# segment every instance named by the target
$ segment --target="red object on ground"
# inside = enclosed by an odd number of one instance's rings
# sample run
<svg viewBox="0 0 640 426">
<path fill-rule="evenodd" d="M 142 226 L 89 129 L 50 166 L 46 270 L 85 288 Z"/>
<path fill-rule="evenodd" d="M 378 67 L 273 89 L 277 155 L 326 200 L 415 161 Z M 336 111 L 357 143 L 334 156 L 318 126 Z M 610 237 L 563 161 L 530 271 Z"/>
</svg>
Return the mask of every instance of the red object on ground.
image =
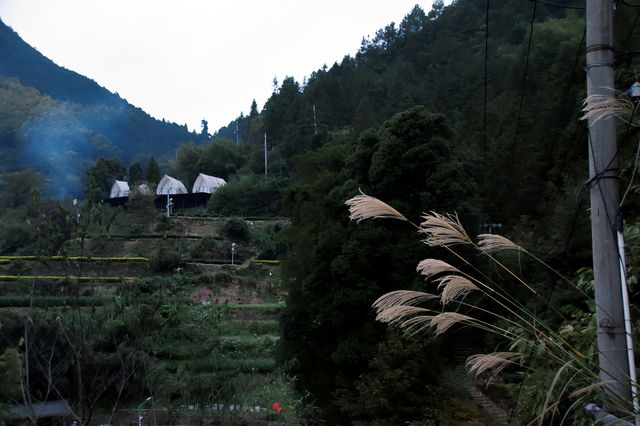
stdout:
<svg viewBox="0 0 640 426">
<path fill-rule="evenodd" d="M 281 412 L 282 414 L 283 409 L 280 405 L 279 402 L 275 402 L 274 404 L 273 402 L 272 408 L 280 414 Z"/>
</svg>

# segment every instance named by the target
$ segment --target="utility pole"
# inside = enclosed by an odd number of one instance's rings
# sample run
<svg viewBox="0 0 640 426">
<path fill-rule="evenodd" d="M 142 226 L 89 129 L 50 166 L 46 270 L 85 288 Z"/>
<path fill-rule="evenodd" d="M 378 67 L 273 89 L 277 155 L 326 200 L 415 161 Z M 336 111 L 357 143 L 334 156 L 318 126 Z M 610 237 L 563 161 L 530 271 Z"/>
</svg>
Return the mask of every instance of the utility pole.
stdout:
<svg viewBox="0 0 640 426">
<path fill-rule="evenodd" d="M 265 183 L 267 180 L 267 135 L 268 134 L 264 133 L 264 169 Z"/>
<path fill-rule="evenodd" d="M 619 206 L 618 169 L 615 126 L 615 117 L 609 117 L 596 120 L 590 119 L 588 124 L 589 166 L 589 182 L 591 206 L 592 243 L 596 309 L 598 354 L 601 380 L 605 383 L 608 394 L 615 404 L 630 404 L 631 396 L 625 334 L 621 288 L 620 266 L 617 248 L 615 224 Z M 586 28 L 587 96 L 597 95 L 602 99 L 615 97 L 613 65 L 613 2 L 609 0 L 586 0 Z"/>
</svg>

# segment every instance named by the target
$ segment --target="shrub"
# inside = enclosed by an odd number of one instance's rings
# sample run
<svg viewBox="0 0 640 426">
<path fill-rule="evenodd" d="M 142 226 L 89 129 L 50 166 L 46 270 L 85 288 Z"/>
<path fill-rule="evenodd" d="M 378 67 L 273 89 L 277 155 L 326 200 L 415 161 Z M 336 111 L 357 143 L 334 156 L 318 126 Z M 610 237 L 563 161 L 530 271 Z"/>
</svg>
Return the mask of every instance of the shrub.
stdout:
<svg viewBox="0 0 640 426">
<path fill-rule="evenodd" d="M 227 215 L 231 214 L 254 215 L 272 215 L 277 214 L 281 211 L 280 194 L 280 189 L 277 182 L 266 182 L 260 177 L 251 175 L 249 176 L 242 176 L 232 180 L 226 185 L 216 191 L 212 196 L 208 204 L 208 209 L 210 213 Z"/>
<path fill-rule="evenodd" d="M 152 270 L 156 272 L 165 272 L 172 271 L 180 265 L 181 261 L 181 256 L 177 251 L 170 249 L 165 246 L 161 246 L 151 257 L 149 263 Z"/>
<path fill-rule="evenodd" d="M 249 229 L 246 223 L 242 218 L 236 217 L 231 217 L 223 224 L 222 229 L 223 234 L 228 238 L 234 240 L 247 240 L 250 234 Z"/>
</svg>

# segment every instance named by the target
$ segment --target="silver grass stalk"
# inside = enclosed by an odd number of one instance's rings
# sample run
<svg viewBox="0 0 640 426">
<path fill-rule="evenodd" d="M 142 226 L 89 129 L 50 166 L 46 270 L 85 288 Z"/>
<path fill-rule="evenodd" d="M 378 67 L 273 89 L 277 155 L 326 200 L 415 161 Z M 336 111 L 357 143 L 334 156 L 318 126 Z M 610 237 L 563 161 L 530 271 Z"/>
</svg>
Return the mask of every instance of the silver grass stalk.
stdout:
<svg viewBox="0 0 640 426">
<path fill-rule="evenodd" d="M 605 381 L 597 382 L 579 389 L 569 394 L 569 398 L 575 398 L 590 393 L 595 390 L 599 389 L 603 387 L 615 384 L 615 381 L 611 380 Z"/>
<path fill-rule="evenodd" d="M 478 290 L 478 287 L 469 280 L 463 277 L 456 275 L 448 275 L 437 280 L 439 282 L 438 289 L 443 289 L 441 295 L 441 303 L 444 305 L 453 300 L 459 297 L 463 297 L 473 291 Z"/>
<path fill-rule="evenodd" d="M 422 216 L 423 221 L 418 232 L 426 236 L 425 243 L 430 246 L 446 246 L 458 244 L 472 244 L 471 240 L 462 226 L 459 221 L 457 214 L 442 215 L 434 212 Z"/>
<path fill-rule="evenodd" d="M 415 306 L 427 301 L 438 298 L 438 296 L 431 294 L 417 291 L 403 290 L 397 290 L 385 294 L 378 298 L 372 305 L 378 312 L 389 308 L 393 306 L 397 306 L 401 305 L 408 306 Z"/>
<path fill-rule="evenodd" d="M 417 265 L 416 270 L 427 279 L 438 274 L 445 272 L 459 272 L 458 269 L 443 261 L 436 259 L 424 259 Z"/>
<path fill-rule="evenodd" d="M 515 352 L 497 352 L 489 354 L 478 354 L 469 356 L 465 363 L 468 373 L 476 377 L 481 375 L 486 372 L 491 372 L 492 377 L 498 374 L 506 367 L 511 364 L 515 364 L 514 359 L 520 357 L 522 354 Z"/>
<path fill-rule="evenodd" d="M 614 97 L 610 95 L 600 95 L 602 94 L 588 96 L 583 103 L 583 108 L 582 110 L 584 113 L 580 120 L 589 120 L 593 124 L 600 120 L 613 116 L 617 117 L 630 118 L 633 114 L 634 106 L 632 101 L 625 97 Z"/>
<path fill-rule="evenodd" d="M 500 251 L 505 250 L 513 250 L 526 252 L 523 248 L 505 237 L 495 234 L 479 234 L 478 237 L 478 249 L 486 254 L 493 254 Z"/>
<path fill-rule="evenodd" d="M 444 312 L 436 315 L 432 318 L 430 323 L 431 327 L 435 327 L 435 335 L 437 336 L 446 332 L 449 328 L 458 323 L 476 324 L 476 322 L 473 318 L 456 312 Z"/>
<path fill-rule="evenodd" d="M 427 329 L 431 328 L 431 321 L 434 317 L 430 315 L 419 315 L 421 316 L 416 316 L 405 321 L 400 324 L 401 327 L 405 336 L 410 337 L 423 332 Z"/>
<path fill-rule="evenodd" d="M 377 321 L 394 324 L 400 323 L 418 314 L 424 314 L 432 311 L 427 309 L 413 306 L 407 306 L 402 305 L 398 306 L 392 306 L 388 308 L 378 311 L 376 318 Z"/>
<path fill-rule="evenodd" d="M 354 196 L 344 203 L 349 207 L 350 217 L 349 215 L 350 220 L 354 220 L 358 223 L 365 219 L 378 218 L 391 218 L 406 221 L 408 221 L 403 215 L 389 205 L 374 197 L 369 196 L 361 192 L 361 195 Z"/>
</svg>

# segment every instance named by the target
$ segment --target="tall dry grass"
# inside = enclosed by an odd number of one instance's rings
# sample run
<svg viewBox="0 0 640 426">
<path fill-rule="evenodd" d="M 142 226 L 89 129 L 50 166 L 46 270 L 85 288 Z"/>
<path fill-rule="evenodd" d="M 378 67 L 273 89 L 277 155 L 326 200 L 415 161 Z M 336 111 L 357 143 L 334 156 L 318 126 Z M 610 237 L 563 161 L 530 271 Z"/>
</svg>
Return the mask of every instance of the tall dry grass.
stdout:
<svg viewBox="0 0 640 426">
<path fill-rule="evenodd" d="M 346 201 L 352 220 L 360 221 L 375 218 L 391 218 L 403 220 L 414 226 L 425 245 L 442 248 L 459 260 L 460 265 L 452 265 L 438 259 L 423 259 L 417 264 L 416 271 L 424 277 L 431 292 L 400 290 L 381 295 L 373 304 L 378 320 L 399 327 L 408 337 L 431 331 L 437 335 L 454 331 L 460 326 L 474 327 L 484 332 L 498 336 L 503 350 L 469 356 L 465 366 L 471 375 L 491 378 L 507 369 L 530 373 L 536 369 L 544 368 L 552 379 L 548 384 L 537 389 L 539 403 L 532 417 L 532 423 L 552 423 L 574 421 L 580 417 L 580 406 L 586 401 L 596 401 L 626 415 L 633 414 L 631 402 L 618 398 L 610 392 L 602 392 L 608 385 L 601 382 L 596 357 L 573 344 L 566 327 L 557 331 L 529 310 L 526 303 L 512 296 L 513 292 L 509 291 L 474 267 L 456 248 L 461 245 L 471 247 L 507 277 L 532 297 L 547 305 L 558 321 L 567 321 L 565 315 L 548 304 L 548 298 L 501 262 L 499 254 L 505 251 L 514 251 L 523 256 L 529 256 L 542 267 L 560 275 L 541 260 L 519 245 L 503 236 L 492 234 L 481 234 L 474 240 L 467 233 L 456 214 L 425 213 L 417 226 L 386 203 L 363 193 Z M 586 296 L 584 290 L 562 276 L 564 282 Z M 474 293 L 483 296 L 469 300 Z M 540 359 L 545 360 L 542 368 Z"/>
</svg>

